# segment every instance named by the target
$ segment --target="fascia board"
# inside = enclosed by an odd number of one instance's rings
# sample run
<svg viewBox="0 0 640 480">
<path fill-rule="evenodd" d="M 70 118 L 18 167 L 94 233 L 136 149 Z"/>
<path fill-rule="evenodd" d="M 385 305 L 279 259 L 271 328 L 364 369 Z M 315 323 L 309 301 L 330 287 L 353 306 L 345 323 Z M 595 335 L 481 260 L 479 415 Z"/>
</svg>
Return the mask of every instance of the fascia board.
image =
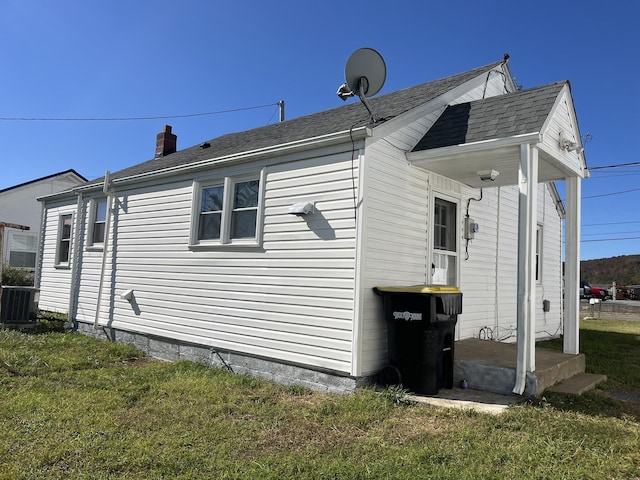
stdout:
<svg viewBox="0 0 640 480">
<path fill-rule="evenodd" d="M 176 175 L 209 167 L 215 167 L 258 160 L 263 158 L 292 153 L 299 151 L 308 150 L 352 140 L 360 140 L 372 135 L 371 129 L 366 126 L 354 129 L 288 143 L 266 148 L 246 151 L 242 153 L 213 158 L 188 164 L 111 180 L 110 185 L 119 185 L 144 181 L 155 178 L 159 178 Z M 76 187 L 73 191 L 78 192 L 103 190 L 104 182 L 85 186 Z"/>
<path fill-rule="evenodd" d="M 433 149 L 407 153 L 407 158 L 410 162 L 428 160 L 435 160 L 444 157 L 448 157 L 452 155 L 458 155 L 471 152 L 476 152 L 526 144 L 539 144 L 542 140 L 540 132 L 534 132 L 505 138 L 493 139 Z"/>
</svg>

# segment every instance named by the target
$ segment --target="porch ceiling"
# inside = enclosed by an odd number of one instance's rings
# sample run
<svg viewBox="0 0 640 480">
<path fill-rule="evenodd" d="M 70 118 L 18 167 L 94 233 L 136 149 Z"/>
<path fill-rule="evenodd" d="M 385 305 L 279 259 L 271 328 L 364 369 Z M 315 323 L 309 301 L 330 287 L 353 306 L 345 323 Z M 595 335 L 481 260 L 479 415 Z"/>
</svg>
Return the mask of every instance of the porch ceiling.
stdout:
<svg viewBox="0 0 640 480">
<path fill-rule="evenodd" d="M 518 184 L 518 175 L 520 163 L 520 145 L 532 143 L 528 141 L 519 142 L 515 139 L 504 146 L 505 139 L 475 145 L 469 144 L 424 151 L 412 152 L 408 154 L 408 159 L 413 165 L 452 179 L 475 188 L 494 187 Z M 543 149 L 539 147 L 539 182 L 564 180 L 568 177 L 577 176 L 582 176 L 580 172 L 575 171 L 570 164 L 566 163 L 562 158 L 556 158 Z M 496 170 L 499 174 L 494 181 L 481 181 L 478 171 Z"/>
</svg>

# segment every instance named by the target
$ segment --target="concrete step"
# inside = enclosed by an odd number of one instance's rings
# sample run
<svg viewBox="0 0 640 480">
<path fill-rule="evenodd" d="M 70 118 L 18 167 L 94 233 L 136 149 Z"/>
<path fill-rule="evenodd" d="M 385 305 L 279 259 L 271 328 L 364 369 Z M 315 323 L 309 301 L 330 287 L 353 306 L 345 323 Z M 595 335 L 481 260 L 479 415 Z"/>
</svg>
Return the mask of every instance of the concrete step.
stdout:
<svg viewBox="0 0 640 480">
<path fill-rule="evenodd" d="M 584 354 L 570 355 L 558 352 L 541 349 L 536 349 L 536 369 L 535 373 L 536 383 L 536 394 L 539 394 L 551 387 L 585 372 L 586 359 Z"/>
<path fill-rule="evenodd" d="M 516 344 L 508 344 L 500 342 L 475 339 L 467 339 L 455 343 L 454 378 L 454 384 L 459 385 L 462 380 L 467 380 L 469 388 L 497 393 L 505 395 L 511 394 L 516 381 Z M 584 354 L 571 355 L 544 348 L 535 348 L 536 368 L 534 372 L 527 374 L 526 387 L 526 396 L 538 395 L 548 388 L 565 380 L 585 371 L 585 358 Z"/>
<path fill-rule="evenodd" d="M 596 385 L 607 380 L 606 375 L 586 373 L 579 373 L 556 384 L 546 389 L 545 392 L 550 392 L 575 395 L 580 395 L 587 391 L 594 389 Z"/>
</svg>

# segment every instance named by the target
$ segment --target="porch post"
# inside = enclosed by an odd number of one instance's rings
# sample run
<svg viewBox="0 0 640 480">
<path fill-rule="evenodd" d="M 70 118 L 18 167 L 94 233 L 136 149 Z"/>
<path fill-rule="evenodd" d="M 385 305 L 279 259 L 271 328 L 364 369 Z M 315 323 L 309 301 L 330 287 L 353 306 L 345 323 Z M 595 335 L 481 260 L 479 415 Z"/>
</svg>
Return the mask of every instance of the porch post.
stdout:
<svg viewBox="0 0 640 480">
<path fill-rule="evenodd" d="M 580 271 L 580 234 L 581 212 L 581 177 L 571 177 L 566 179 L 566 207 L 565 230 L 565 254 L 564 323 L 563 352 L 569 354 L 579 354 L 579 322 L 580 302 L 579 293 Z"/>
<path fill-rule="evenodd" d="M 535 307 L 536 303 L 535 292 L 535 237 L 537 221 L 538 158 L 538 148 L 525 144 L 520 146 L 519 183 L 518 249 L 517 310 L 517 354 L 516 381 L 513 392 L 520 395 L 524 392 L 526 385 L 526 373 L 535 371 Z"/>
</svg>

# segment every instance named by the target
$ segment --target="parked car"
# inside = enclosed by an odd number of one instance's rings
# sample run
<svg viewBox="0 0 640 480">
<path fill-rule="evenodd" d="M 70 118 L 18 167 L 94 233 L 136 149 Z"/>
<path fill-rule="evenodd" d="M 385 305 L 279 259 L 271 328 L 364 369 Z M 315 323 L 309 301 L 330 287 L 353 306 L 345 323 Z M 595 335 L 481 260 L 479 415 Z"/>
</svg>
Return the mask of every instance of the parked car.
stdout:
<svg viewBox="0 0 640 480">
<path fill-rule="evenodd" d="M 580 286 L 580 298 L 588 298 L 586 299 L 594 298 L 599 299 L 602 301 L 608 300 L 612 298 L 610 292 L 606 289 L 598 287 L 592 287 L 589 283 L 585 281 L 581 281 Z"/>
</svg>

